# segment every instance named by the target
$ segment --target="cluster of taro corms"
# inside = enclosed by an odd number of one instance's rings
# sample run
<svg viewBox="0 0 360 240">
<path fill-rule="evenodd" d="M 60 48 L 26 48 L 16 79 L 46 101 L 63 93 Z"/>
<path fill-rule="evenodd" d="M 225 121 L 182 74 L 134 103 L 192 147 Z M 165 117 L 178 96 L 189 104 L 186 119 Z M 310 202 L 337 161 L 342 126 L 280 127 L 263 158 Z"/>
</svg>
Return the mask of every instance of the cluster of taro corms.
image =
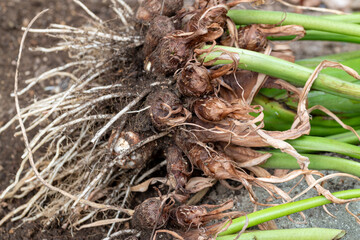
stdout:
<svg viewBox="0 0 360 240">
<path fill-rule="evenodd" d="M 230 53 L 225 56 L 234 63 L 214 67 L 199 60 L 199 55 L 211 53 L 212 48 L 202 49 L 205 44 L 231 46 L 270 54 L 267 36 L 294 35 L 303 36 L 304 30 L 298 26 L 287 26 L 286 29 L 268 25 L 251 25 L 238 29 L 227 14 L 229 8 L 239 3 L 248 1 L 197 1 L 191 6 L 182 9 L 183 0 L 144 0 L 138 10 L 137 16 L 148 28 L 143 49 L 145 57 L 145 70 L 152 74 L 173 77 L 176 83 L 153 94 L 149 111 L 153 126 L 158 130 L 173 130 L 173 145 L 167 148 L 167 183 L 170 187 L 171 193 L 155 198 L 149 198 L 135 208 L 133 223 L 135 227 L 155 233 L 157 229 L 164 229 L 173 221 L 178 227 L 177 234 L 196 239 L 201 236 L 207 239 L 224 227 L 224 222 L 208 226 L 211 221 L 225 217 L 233 217 L 242 213 L 237 212 L 223 213 L 232 207 L 232 201 L 216 206 L 203 205 L 199 206 L 186 205 L 187 201 L 196 193 L 211 186 L 218 180 L 224 185 L 231 187 L 227 180 L 237 181 L 248 190 L 252 201 L 258 203 L 252 185 L 266 189 L 271 195 L 278 194 L 285 199 L 290 199 L 287 194 L 272 184 L 271 174 L 258 166 L 272 155 L 268 153 L 260 153 L 250 148 L 270 146 L 283 148 L 283 140 L 299 137 L 311 129 L 305 112 L 300 112 L 296 123 L 292 129 L 283 132 L 262 130 L 262 106 L 251 105 L 252 100 L 262 86 L 266 85 L 294 90 L 294 86 L 265 77 L 261 78 L 258 73 L 237 69 L 237 57 Z M 292 56 L 285 52 L 275 52 L 277 57 L 293 60 Z M 205 177 L 191 177 L 194 169 L 200 169 Z M 286 179 L 310 172 L 299 171 Z M 300 100 L 304 97 L 299 93 Z"/>
</svg>

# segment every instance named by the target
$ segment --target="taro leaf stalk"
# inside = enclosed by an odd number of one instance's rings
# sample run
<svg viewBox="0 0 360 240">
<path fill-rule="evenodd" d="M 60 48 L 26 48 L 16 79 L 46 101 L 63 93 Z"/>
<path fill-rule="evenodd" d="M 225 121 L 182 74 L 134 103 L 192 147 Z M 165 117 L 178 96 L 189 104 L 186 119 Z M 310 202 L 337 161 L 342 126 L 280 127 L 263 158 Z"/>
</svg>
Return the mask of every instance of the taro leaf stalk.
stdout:
<svg viewBox="0 0 360 240">
<path fill-rule="evenodd" d="M 260 240 L 262 239 L 267 240 L 277 240 L 281 239 L 292 240 L 334 240 L 339 239 L 345 235 L 345 231 L 343 230 L 322 228 L 298 228 L 296 229 L 281 229 L 273 230 L 257 231 L 253 231 L 242 233 L 238 240 L 255 240 L 253 239 Z M 228 235 L 216 238 L 218 240 L 232 240 L 237 239 L 237 234 L 232 235 Z"/>
<path fill-rule="evenodd" d="M 315 68 L 321 61 L 325 60 L 336 61 L 344 64 L 344 61 L 360 59 L 360 50 L 357 51 L 353 51 L 340 53 L 336 54 L 326 55 L 316 57 L 307 59 L 301 59 L 296 61 L 296 63 L 306 67 Z"/>
<path fill-rule="evenodd" d="M 291 125 L 296 115 L 296 113 L 288 108 L 289 105 L 292 107 L 296 108 L 297 104 L 293 102 L 294 106 L 287 104 L 285 107 L 283 103 L 272 100 L 258 94 L 254 99 L 253 103 L 260 105 L 265 109 L 263 111 L 265 115 L 264 118 L 266 128 L 271 128 L 271 130 L 283 130 L 288 129 Z M 313 128 L 315 126 L 325 128 L 326 126 L 326 131 L 331 131 L 332 128 L 338 128 L 342 129 L 341 133 L 349 130 L 341 127 L 341 125 L 333 119 L 328 117 L 320 116 L 314 116 L 315 111 L 311 112 L 312 118 L 310 122 Z M 342 116 L 337 114 L 340 118 L 344 124 L 354 127 L 360 126 L 360 114 L 355 115 L 350 117 Z M 338 113 L 342 110 L 341 107 L 347 110 L 347 106 L 341 106 L 339 105 L 337 109 L 336 113 Z M 285 102 L 287 103 L 291 101 L 295 101 L 298 99 L 292 98 L 288 101 Z M 284 124 L 285 125 L 277 124 L 277 120 Z M 341 99 L 349 101 L 355 101 L 344 98 Z M 320 105 L 314 103 L 310 106 Z M 360 109 L 353 109 L 356 111 L 360 111 Z M 357 105 L 360 107 L 360 101 Z M 339 102 L 344 103 L 344 100 Z M 323 100 L 320 99 L 319 102 Z"/>
<path fill-rule="evenodd" d="M 340 21 L 329 21 L 328 19 L 319 17 L 300 14 L 292 13 L 287 13 L 275 11 L 244 10 L 229 10 L 228 15 L 235 23 L 239 25 L 258 24 L 268 24 L 291 25 L 298 25 L 302 26 L 307 30 L 315 30 L 328 32 L 352 36 L 360 37 L 360 25 L 352 23 Z"/>
<path fill-rule="evenodd" d="M 251 227 L 274 219 L 292 214 L 316 207 L 331 203 L 331 201 L 327 199 L 323 196 L 315 197 L 294 202 L 287 203 L 264 209 L 247 215 L 248 220 L 245 216 L 233 219 L 231 224 L 225 231 L 221 232 L 218 236 L 223 236 L 236 233 L 242 230 L 245 224 L 248 223 L 247 228 Z M 347 190 L 333 193 L 334 196 L 341 199 L 347 199 L 360 198 L 360 189 L 355 189 L 351 190 Z"/>
<path fill-rule="evenodd" d="M 232 53 L 239 61 L 238 68 L 261 73 L 274 77 L 286 80 L 287 81 L 298 86 L 303 86 L 313 72 L 313 70 L 281 59 L 256 52 L 247 50 L 230 47 L 220 46 L 216 46 L 210 54 L 200 56 L 200 58 L 204 58 L 205 63 L 215 59 L 216 61 L 212 62 L 212 65 L 220 65 L 233 63 L 230 57 L 222 54 L 225 54 L 224 50 L 228 52 L 226 54 Z M 339 96 L 356 100 L 360 100 L 360 85 L 344 81 L 335 77 L 320 73 L 313 85 L 313 88 Z M 203 49 L 209 49 L 211 46 L 206 45 Z M 218 59 L 220 56 L 222 59 Z"/>
<path fill-rule="evenodd" d="M 330 41 L 345 42 L 354 43 L 360 43 L 360 37 L 357 37 L 339 34 L 326 32 L 314 30 L 307 30 L 305 36 L 297 40 L 309 40 Z M 270 37 L 267 38 L 270 40 L 276 40 L 274 41 L 284 40 L 288 41 L 296 38 L 297 37 L 293 35 L 291 36 Z"/>
<path fill-rule="evenodd" d="M 291 144 L 296 150 L 304 151 L 308 151 L 312 152 L 313 151 L 332 152 L 341 154 L 355 158 L 360 159 L 360 147 L 350 144 L 338 141 L 333 139 L 321 137 L 311 136 L 302 136 L 302 137 L 292 140 L 287 140 L 287 142 Z"/>
<path fill-rule="evenodd" d="M 310 154 L 301 154 L 304 156 L 309 158 L 310 162 L 309 169 L 318 170 L 333 170 L 354 175 L 360 177 L 360 162 L 355 161 L 336 157 L 322 155 Z M 264 168 L 283 169 L 298 169 L 300 168 L 295 158 L 285 153 L 274 151 L 266 151 L 271 153 L 272 155 L 265 163 L 259 166 Z"/>
<path fill-rule="evenodd" d="M 339 141 L 344 143 L 355 144 L 359 144 L 359 139 L 351 132 L 344 132 L 346 133 L 342 133 L 329 136 L 327 138 Z M 360 134 L 360 130 L 358 129 L 355 131 L 359 134 Z"/>
</svg>

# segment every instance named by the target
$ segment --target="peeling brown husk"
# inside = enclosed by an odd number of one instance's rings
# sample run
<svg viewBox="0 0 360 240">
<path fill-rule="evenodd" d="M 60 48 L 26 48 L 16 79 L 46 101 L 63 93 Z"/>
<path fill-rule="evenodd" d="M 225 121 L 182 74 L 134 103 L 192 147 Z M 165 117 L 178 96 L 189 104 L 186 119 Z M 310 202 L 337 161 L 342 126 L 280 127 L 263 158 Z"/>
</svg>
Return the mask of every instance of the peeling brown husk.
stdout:
<svg viewBox="0 0 360 240">
<path fill-rule="evenodd" d="M 191 117 L 191 113 L 187 109 L 183 107 L 179 98 L 173 93 L 167 90 L 156 92 L 151 96 L 150 105 L 150 110 L 149 110 L 152 121 L 155 127 L 159 129 L 163 129 L 176 126 L 184 122 Z"/>
<path fill-rule="evenodd" d="M 139 229 L 146 230 L 152 230 L 153 228 L 157 229 L 162 227 L 166 225 L 170 214 L 170 210 L 173 204 L 172 202 L 166 204 L 166 199 L 164 200 L 157 198 L 149 198 L 134 208 L 135 211 L 132 220 L 132 225 Z"/>
<path fill-rule="evenodd" d="M 260 24 L 251 24 L 251 25 L 240 27 L 238 31 L 237 41 L 238 47 L 254 51 L 262 51 L 267 47 L 268 43 L 267 37 L 272 36 L 270 37 L 290 36 L 294 35 L 297 37 L 291 41 L 295 41 L 305 36 L 305 31 L 303 27 L 298 25 L 289 25 L 281 26 L 277 27 L 276 25 Z M 234 42 L 232 40 L 230 35 L 222 41 L 222 44 L 229 46 L 233 46 Z"/>
<path fill-rule="evenodd" d="M 238 216 L 240 214 L 237 212 L 233 212 L 223 213 L 223 212 L 232 208 L 233 206 L 233 202 L 234 201 L 230 200 L 222 204 L 216 205 L 205 205 L 207 204 L 196 206 L 191 206 L 183 205 L 173 209 L 171 213 L 176 220 L 177 224 L 187 229 L 192 228 L 198 228 L 207 225 L 210 221 L 215 220 L 220 220 L 221 218 Z M 213 208 L 215 210 L 209 210 Z"/>
<path fill-rule="evenodd" d="M 171 187 L 177 192 L 184 192 L 188 179 L 191 174 L 187 161 L 183 158 L 181 150 L 177 147 L 176 146 L 172 146 L 167 149 L 167 154 L 166 158 L 167 162 L 167 169 L 168 177 Z"/>
<path fill-rule="evenodd" d="M 137 19 L 145 21 L 149 21 L 156 17 L 160 15 L 163 15 L 169 17 L 174 16 L 179 9 L 181 9 L 181 8 L 183 4 L 183 0 L 165 0 L 161 1 L 155 0 L 142 0 L 142 1 L 137 11 L 136 15 Z"/>
<path fill-rule="evenodd" d="M 157 47 L 149 56 L 145 63 L 145 70 L 167 75 L 172 74 L 180 68 L 182 68 L 193 56 L 194 49 L 200 45 L 207 42 L 211 42 L 220 37 L 221 37 L 224 31 L 223 28 L 226 21 L 226 15 L 228 8 L 224 5 L 218 5 L 199 12 L 191 18 L 184 28 L 185 31 L 177 30 L 169 34 L 162 38 Z"/>
<path fill-rule="evenodd" d="M 226 16 L 228 9 L 229 8 L 225 5 L 220 4 L 218 5 L 213 5 L 209 4 L 208 6 L 194 12 L 188 13 L 191 17 L 188 21 L 184 27 L 184 31 L 189 32 L 201 32 L 201 31 L 205 32 L 211 25 L 215 23 L 219 25 L 219 27 L 223 28 L 225 26 L 227 17 Z"/>
<path fill-rule="evenodd" d="M 213 91 L 213 87 L 211 81 L 209 70 L 203 66 L 197 63 L 189 62 L 184 67 L 178 75 L 176 75 L 177 81 L 177 88 L 179 89 L 180 93 L 186 96 L 196 97 L 200 97 L 210 93 Z"/>
<path fill-rule="evenodd" d="M 242 48 L 254 51 L 259 51 L 264 50 L 267 45 L 268 42 L 265 34 L 259 29 L 258 25 L 252 25 L 246 26 L 239 29 L 238 32 L 239 36 L 238 37 L 239 44 L 238 42 L 240 48 Z"/>
<path fill-rule="evenodd" d="M 143 51 L 144 51 L 145 56 L 149 56 L 156 48 L 156 47 L 159 43 L 160 40 L 168 34 L 176 30 L 173 22 L 169 17 L 163 16 L 157 16 L 150 22 L 150 26 L 146 34 L 145 39 Z"/>
<path fill-rule="evenodd" d="M 192 40 L 187 37 L 185 32 L 180 31 L 176 31 L 171 34 L 161 39 L 155 50 L 151 53 L 145 63 L 145 69 L 149 71 L 164 75 L 173 74 L 177 70 L 185 65 L 185 64 L 192 56 L 193 49 L 195 48 L 196 43 L 193 43 Z"/>
</svg>

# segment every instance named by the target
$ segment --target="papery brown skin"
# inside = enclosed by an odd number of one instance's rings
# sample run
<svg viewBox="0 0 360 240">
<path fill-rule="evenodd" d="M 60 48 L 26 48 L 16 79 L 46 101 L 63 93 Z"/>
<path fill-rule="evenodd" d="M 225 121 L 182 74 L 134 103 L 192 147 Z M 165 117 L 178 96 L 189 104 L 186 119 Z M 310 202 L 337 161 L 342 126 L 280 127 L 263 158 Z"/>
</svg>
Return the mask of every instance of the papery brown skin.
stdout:
<svg viewBox="0 0 360 240">
<path fill-rule="evenodd" d="M 225 88 L 221 88 L 220 92 L 220 96 L 227 101 L 231 103 L 239 99 L 239 100 L 243 100 L 247 101 L 254 86 L 256 85 L 258 75 L 259 74 L 254 72 L 246 70 L 238 70 L 233 74 L 229 74 L 222 77 L 224 83 L 228 85 L 231 89 L 231 92 L 230 90 Z"/>
<path fill-rule="evenodd" d="M 176 221 L 177 219 L 177 224 L 187 228 L 192 227 L 198 227 L 204 224 L 203 219 L 202 221 L 202 216 L 206 215 L 208 212 L 206 208 L 202 206 L 189 206 L 186 205 L 178 207 L 172 211 L 172 215 L 175 215 Z"/>
<path fill-rule="evenodd" d="M 267 24 L 260 24 L 256 26 L 258 26 L 260 31 L 266 36 L 278 37 L 283 36 L 289 36 L 294 35 L 297 37 L 293 40 L 291 41 L 297 40 L 305 36 L 306 32 L 303 26 L 297 25 L 290 25 L 278 26 Z"/>
<path fill-rule="evenodd" d="M 208 150 L 196 143 L 194 139 L 189 134 L 182 131 L 178 131 L 176 135 L 175 140 L 176 144 L 186 155 L 193 165 L 202 170 L 205 175 L 219 180 L 224 179 L 231 179 L 237 181 L 243 182 L 244 179 L 255 180 L 254 178 L 244 173 L 237 170 L 234 165 L 232 160 L 222 152 L 216 152 Z"/>
<path fill-rule="evenodd" d="M 254 51 L 260 51 L 264 49 L 267 45 L 268 41 L 265 34 L 260 30 L 258 25 L 254 24 L 243 27 L 241 27 L 238 31 L 238 43 L 240 48 L 246 49 Z"/>
<path fill-rule="evenodd" d="M 226 16 L 228 9 L 225 5 L 220 5 L 214 6 L 210 6 L 206 8 L 201 8 L 201 9 L 194 12 L 188 14 L 192 16 L 191 17 L 184 27 L 184 31 L 189 32 L 194 32 L 200 29 L 205 29 L 214 23 L 218 24 L 221 28 L 225 27 L 227 16 Z"/>
<path fill-rule="evenodd" d="M 182 31 L 178 30 L 173 32 L 162 38 L 156 48 L 145 61 L 145 70 L 153 72 L 156 74 L 171 75 L 180 68 L 182 68 L 193 56 L 194 49 L 207 42 L 211 42 L 222 36 L 224 31 L 223 28 L 227 19 L 226 15 L 228 8 L 224 5 L 219 5 L 208 11 L 205 10 L 204 12 L 191 18 L 186 28 Z"/>
<path fill-rule="evenodd" d="M 185 187 L 186 191 L 192 193 L 196 193 L 206 188 L 209 188 L 213 186 L 216 182 L 215 180 L 211 178 L 199 177 L 193 177 L 189 179 Z"/>
<path fill-rule="evenodd" d="M 149 198 L 137 206 L 135 207 L 133 216 L 132 217 L 132 224 L 134 228 L 145 230 L 149 230 L 155 228 L 157 229 L 162 227 L 167 224 L 168 219 L 170 214 L 170 206 L 167 205 L 161 206 L 162 201 L 158 198 Z"/>
<path fill-rule="evenodd" d="M 173 189 L 177 192 L 183 192 L 186 184 L 191 173 L 190 171 L 189 173 L 189 167 L 187 161 L 183 158 L 181 150 L 177 147 L 176 146 L 172 146 L 167 149 L 166 159 L 167 163 L 167 170 L 168 178 Z"/>
<path fill-rule="evenodd" d="M 213 91 L 213 87 L 211 84 L 211 79 L 208 70 L 203 66 L 194 63 L 188 62 L 184 67 L 179 75 L 177 75 L 177 87 L 181 94 L 187 96 L 196 97 L 200 97 L 210 93 Z"/>
<path fill-rule="evenodd" d="M 169 17 L 163 16 L 157 16 L 150 22 L 150 26 L 145 37 L 145 39 L 143 51 L 145 55 L 146 56 L 150 55 L 155 49 L 161 39 L 162 38 L 175 30 L 175 27 L 173 22 Z"/>
<path fill-rule="evenodd" d="M 233 202 L 234 201 L 230 200 L 226 202 L 218 205 L 211 205 L 205 204 L 197 206 L 185 205 L 180 206 L 172 210 L 171 213 L 171 217 L 177 220 L 177 224 L 184 227 L 188 229 L 191 228 L 195 228 L 206 227 L 207 224 L 214 220 L 219 220 L 225 217 L 230 217 L 239 216 L 240 212 L 230 212 L 224 213 L 224 211 L 231 209 L 233 206 Z M 207 227 L 212 229 L 212 226 Z"/>
<path fill-rule="evenodd" d="M 260 112 L 256 108 L 243 103 L 242 99 L 232 99 L 232 104 L 225 100 L 217 97 L 206 97 L 208 98 L 196 100 L 193 104 L 193 109 L 197 117 L 203 121 L 208 122 L 218 122 L 223 120 L 227 118 L 227 117 L 239 120 L 251 120 L 255 118 L 248 114 L 252 112 L 256 113 Z"/>
<path fill-rule="evenodd" d="M 140 4 L 140 5 L 137 11 L 136 16 L 137 19 L 145 21 L 149 21 L 153 19 L 153 18 L 157 16 L 162 15 L 170 17 L 175 15 L 177 10 L 181 9 L 181 8 L 183 4 L 183 0 L 143 0 Z"/>
<path fill-rule="evenodd" d="M 295 62 L 295 57 L 294 53 L 291 48 L 288 44 L 277 44 L 275 45 L 274 45 L 273 49 L 270 55 L 290 62 Z"/>
<path fill-rule="evenodd" d="M 260 153 L 250 148 L 238 146 L 232 144 L 224 143 L 219 143 L 219 146 L 222 151 L 228 156 L 238 162 L 239 162 L 243 163 L 255 158 L 256 158 L 266 155 L 262 153 Z"/>
<path fill-rule="evenodd" d="M 267 36 L 275 37 L 295 35 L 297 36 L 293 41 L 297 40 L 305 36 L 305 31 L 302 26 L 294 25 L 279 26 L 264 24 L 252 24 L 244 27 L 241 27 L 238 31 L 238 44 L 240 48 L 246 49 L 254 51 L 261 51 L 265 49 L 268 44 Z M 228 45 L 230 40 L 226 39 L 222 42 L 226 45 Z"/>
<path fill-rule="evenodd" d="M 266 147 L 270 145 L 258 134 L 252 129 L 248 127 L 245 123 L 243 124 L 234 125 L 230 122 L 225 122 L 214 124 L 206 122 L 201 121 L 193 116 L 192 122 L 196 124 L 205 128 L 210 129 L 215 129 L 216 131 L 199 131 L 193 132 L 200 141 L 205 142 L 215 142 L 213 141 L 229 143 L 229 140 L 233 144 L 245 147 Z M 269 131 L 263 130 L 264 133 L 275 139 L 282 140 L 295 139 L 301 136 L 309 133 L 310 129 L 310 124 L 304 123 L 296 129 L 292 129 L 285 131 Z"/>
<path fill-rule="evenodd" d="M 162 90 L 154 93 L 150 96 L 149 95 L 150 101 L 150 107 L 149 111 L 152 122 L 157 129 L 162 130 L 172 126 L 175 126 L 176 124 L 185 122 L 190 117 L 190 112 L 183 107 L 179 98 L 175 94 L 168 90 Z"/>
<path fill-rule="evenodd" d="M 193 107 L 194 111 L 198 118 L 205 121 L 215 122 L 220 121 L 227 117 L 231 112 L 236 111 L 236 109 L 233 109 L 229 103 L 216 97 L 208 97 L 210 98 L 196 100 L 193 104 Z"/>
<path fill-rule="evenodd" d="M 192 44 L 192 40 L 185 37 L 177 37 L 178 34 L 184 33 L 180 31 L 176 31 L 171 34 L 161 39 L 155 50 L 151 53 L 146 61 L 145 65 L 145 69 L 153 72 L 156 74 L 170 75 L 180 68 L 184 66 L 187 61 L 192 57 L 193 50 L 196 44 Z"/>
</svg>

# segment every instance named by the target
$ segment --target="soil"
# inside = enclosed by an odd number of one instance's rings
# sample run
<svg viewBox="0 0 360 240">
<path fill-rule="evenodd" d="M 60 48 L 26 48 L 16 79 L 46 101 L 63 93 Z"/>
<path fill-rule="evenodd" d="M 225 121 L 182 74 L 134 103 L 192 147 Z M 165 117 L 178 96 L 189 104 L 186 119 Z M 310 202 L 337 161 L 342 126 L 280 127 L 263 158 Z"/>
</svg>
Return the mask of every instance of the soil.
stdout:
<svg viewBox="0 0 360 240">
<path fill-rule="evenodd" d="M 83 12 L 72 0 L 53 1 L 41 0 L 0 0 L 0 91 L 0 128 L 16 114 L 13 98 L 9 96 L 13 90 L 13 82 L 17 55 L 22 34 L 21 27 L 26 25 L 37 13 L 46 8 L 51 10 L 45 14 L 35 23 L 34 27 L 46 27 L 51 23 L 61 23 L 73 26 L 79 26 L 85 23 L 86 19 L 82 16 Z M 0 239 L 101 239 L 108 230 L 104 228 L 94 228 L 72 232 L 58 227 L 43 229 L 40 223 L 24 223 L 20 227 L 18 223 L 9 222 L 0 228 Z M 66 63 L 66 56 L 62 54 L 45 54 L 27 51 L 27 47 L 42 46 L 51 46 L 54 40 L 35 34 L 29 34 L 26 41 L 26 47 L 23 52 L 20 71 L 20 89 L 22 85 L 21 80 L 36 76 L 47 70 L 59 65 Z M 291 222 L 285 218 L 277 221 L 279 228 L 300 227 L 329 227 L 345 229 L 348 233 L 344 239 L 354 239 L 360 235 L 360 229 L 353 218 L 344 211 L 338 213 L 338 209 L 344 209 L 344 206 L 330 206 L 330 210 L 335 212 L 339 219 L 332 219 L 320 208 L 306 212 L 308 225 L 299 225 Z M 13 137 L 15 130 L 15 123 L 10 128 L 0 135 L 0 193 L 12 181 L 20 164 L 24 145 L 21 137 Z M 359 49 L 358 45 L 338 43 L 315 43 L 303 42 L 296 50 L 297 56 L 310 57 L 322 54 L 328 54 Z M 237 201 L 236 207 L 242 210 L 252 211 L 252 205 L 245 200 L 249 197 L 242 191 L 235 191 L 225 190 L 219 185 L 205 197 L 204 202 L 209 203 L 216 203 L 215 199 L 225 200 L 232 198 Z M 110 1 L 87 0 L 86 5 L 98 16 L 107 16 L 109 10 L 107 7 Z M 350 180 L 338 179 L 329 183 L 331 190 L 335 190 L 360 187 Z M 6 203 L 0 203 L 0 219 L 8 212 L 21 204 L 21 200 Z M 36 99 L 43 90 L 42 84 L 32 89 L 26 97 Z M 356 203 L 351 206 L 352 210 L 360 209 L 360 204 Z M 26 105 L 26 99 L 21 99 L 22 106 Z"/>
<path fill-rule="evenodd" d="M 61 23 L 76 26 L 80 26 L 86 22 L 85 18 L 81 16 L 82 12 L 79 7 L 70 0 L 55 1 L 39 0 L 19 1 L 21 0 L 1 0 L 0 5 L 0 54 L 1 58 L 0 65 L 0 126 L 2 126 L 16 114 L 14 100 L 10 95 L 13 91 L 14 75 L 17 55 L 22 35 L 21 27 L 26 26 L 29 22 L 36 14 L 44 9 L 48 8 L 51 10 L 45 14 L 35 23 L 34 27 L 45 28 L 51 23 Z M 104 235 L 101 229 L 90 229 L 71 232 L 61 228 L 45 229 L 38 223 L 24 224 L 18 227 L 19 223 L 8 222 L 4 226 L 0 227 L 0 239 L 94 239 L 101 239 Z M 26 45 L 22 55 L 20 71 L 20 89 L 22 85 L 21 80 L 36 76 L 47 70 L 57 66 L 66 63 L 66 56 L 62 54 L 45 54 L 27 51 L 27 47 L 41 46 L 49 46 L 53 44 L 52 38 L 41 37 L 37 34 L 29 34 L 26 41 Z M 0 135 L 0 190 L 1 192 L 14 178 L 21 161 L 21 155 L 24 149 L 24 145 L 21 137 L 13 137 L 15 130 L 15 123 L 10 128 Z M 106 9 L 101 1 L 88 1 L 87 5 L 97 14 L 103 14 Z M 0 219 L 10 210 L 21 204 L 21 200 L 0 205 Z M 36 99 L 42 87 L 38 86 L 33 89 L 30 93 L 30 97 Z M 26 99 L 20 99 L 23 106 L 27 104 Z"/>
</svg>

